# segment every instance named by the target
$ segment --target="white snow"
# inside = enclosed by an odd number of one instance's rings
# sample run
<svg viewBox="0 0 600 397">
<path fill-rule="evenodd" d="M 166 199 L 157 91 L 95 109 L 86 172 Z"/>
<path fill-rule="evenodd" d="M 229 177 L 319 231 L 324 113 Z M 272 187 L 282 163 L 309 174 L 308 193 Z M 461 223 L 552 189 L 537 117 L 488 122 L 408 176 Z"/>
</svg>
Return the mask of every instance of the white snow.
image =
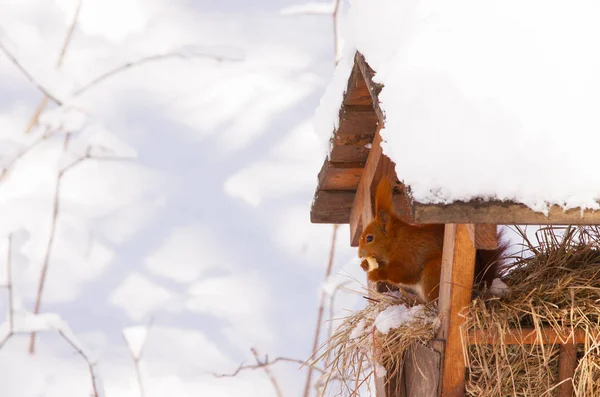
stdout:
<svg viewBox="0 0 600 397">
<path fill-rule="evenodd" d="M 387 373 L 387 370 L 381 364 L 377 363 L 375 366 L 374 371 L 376 375 L 377 378 L 384 378 Z"/>
<path fill-rule="evenodd" d="M 493 295 L 499 297 L 503 297 L 510 293 L 510 289 L 501 279 L 497 278 L 496 278 L 492 281 L 491 287 L 490 285 L 489 292 Z"/>
<path fill-rule="evenodd" d="M 334 10 L 334 1 L 336 0 L 332 0 L 328 2 L 306 2 L 308 3 L 294 5 L 283 8 L 280 12 L 281 15 L 291 16 L 296 15 L 305 15 L 309 14 L 320 15 L 332 15 Z"/>
<path fill-rule="evenodd" d="M 219 245 L 218 241 L 210 230 L 200 225 L 190 225 L 173 229 L 168 237 L 154 250 L 145 259 L 146 268 L 156 275 L 167 278 L 180 283 L 191 282 L 195 281 L 207 272 L 213 269 L 225 270 L 231 268 L 231 264 L 225 249 Z"/>
<path fill-rule="evenodd" d="M 331 148 L 330 140 L 334 131 L 339 127 L 339 111 L 353 66 L 355 49 L 350 42 L 346 42 L 342 50 L 342 55 L 336 67 L 331 81 L 321 99 L 319 107 L 316 109 L 315 116 L 313 121 L 315 130 L 321 139 L 324 150 L 328 156 Z"/>
<path fill-rule="evenodd" d="M 108 302 L 122 309 L 132 320 L 139 321 L 144 319 L 155 311 L 165 307 L 174 300 L 172 292 L 156 283 L 138 272 L 134 272 L 127 276 L 113 292 L 109 296 Z"/>
<path fill-rule="evenodd" d="M 355 326 L 351 332 L 349 338 L 350 340 L 360 338 L 365 333 L 366 323 L 365 319 L 361 319 Z"/>
<path fill-rule="evenodd" d="M 423 316 L 423 305 L 416 305 L 409 308 L 404 305 L 394 305 L 386 308 L 378 314 L 374 322 L 377 330 L 383 334 L 387 334 L 392 329 L 398 328 L 404 324 L 410 321 L 414 318 Z"/>
<path fill-rule="evenodd" d="M 125 339 L 133 357 L 137 359 L 141 357 L 144 346 L 145 346 L 149 331 L 149 326 L 133 326 L 124 328 L 122 332 Z"/>
<path fill-rule="evenodd" d="M 600 144 L 600 119 L 597 114 L 600 103 L 600 52 L 594 50 L 600 43 L 600 4 L 589 0 L 579 0 L 567 3 L 536 0 L 509 0 L 501 2 L 474 0 L 445 1 L 441 0 L 352 0 L 349 14 L 351 35 L 345 39 L 349 47 L 361 52 L 376 72 L 375 81 L 385 85 L 379 96 L 386 120 L 383 151 L 395 161 L 398 177 L 410 186 L 415 199 L 422 202 L 445 203 L 479 197 L 522 202 L 536 211 L 546 212 L 549 204 L 557 204 L 566 208 L 600 208 L 596 200 L 600 199 L 600 175 L 597 171 L 597 148 Z M 323 139 L 329 139 L 336 119 L 351 58 L 346 58 L 340 65 L 317 113 L 316 122 Z"/>
</svg>

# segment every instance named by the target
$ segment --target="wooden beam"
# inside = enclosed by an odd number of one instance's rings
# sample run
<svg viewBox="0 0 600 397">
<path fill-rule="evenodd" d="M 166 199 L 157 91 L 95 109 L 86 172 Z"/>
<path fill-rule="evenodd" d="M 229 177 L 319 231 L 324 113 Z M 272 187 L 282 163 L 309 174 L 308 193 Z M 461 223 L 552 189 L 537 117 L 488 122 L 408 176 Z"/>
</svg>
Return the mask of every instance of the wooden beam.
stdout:
<svg viewBox="0 0 600 397">
<path fill-rule="evenodd" d="M 315 193 L 315 197 L 311 211 L 310 217 L 312 223 L 317 223 L 340 224 L 349 223 L 349 217 L 350 211 L 355 195 L 353 191 L 318 191 Z"/>
<path fill-rule="evenodd" d="M 445 352 L 441 371 L 442 397 L 458 397 L 464 395 L 465 367 L 460 331 L 460 327 L 465 318 L 458 314 L 470 304 L 474 274 L 474 270 L 476 250 L 474 241 L 471 236 L 474 235 L 473 225 L 463 224 L 447 224 L 445 230 L 438 306 L 441 314 L 441 326 L 438 332 L 438 337 L 445 340 Z"/>
<path fill-rule="evenodd" d="M 573 386 L 573 379 L 577 365 L 577 350 L 575 344 L 571 343 L 560 345 L 559 360 L 559 367 L 558 380 L 559 384 L 558 389 L 558 397 L 572 397 L 574 389 Z"/>
<path fill-rule="evenodd" d="M 551 208 L 548 216 L 534 211 L 522 204 L 493 201 L 486 201 L 475 200 L 468 202 L 459 202 L 443 205 L 425 204 L 413 202 L 413 214 L 415 222 L 423 224 L 436 223 L 473 223 L 508 224 L 600 224 L 600 211 L 585 210 L 582 214 L 580 209 L 573 209 L 566 211 L 556 205 Z"/>
<path fill-rule="evenodd" d="M 586 343 L 589 335 L 582 329 L 566 330 L 562 333 L 558 333 L 552 329 L 546 328 L 537 330 L 532 328 L 523 328 L 521 329 L 510 329 L 506 334 L 500 334 L 497 329 L 483 330 L 477 330 L 469 332 L 469 338 L 468 342 L 473 345 L 480 344 L 495 344 L 502 343 L 507 345 L 520 344 L 545 344 L 550 345 L 554 344 L 573 343 L 577 344 Z M 600 335 L 591 335 L 596 341 L 600 340 Z"/>
</svg>

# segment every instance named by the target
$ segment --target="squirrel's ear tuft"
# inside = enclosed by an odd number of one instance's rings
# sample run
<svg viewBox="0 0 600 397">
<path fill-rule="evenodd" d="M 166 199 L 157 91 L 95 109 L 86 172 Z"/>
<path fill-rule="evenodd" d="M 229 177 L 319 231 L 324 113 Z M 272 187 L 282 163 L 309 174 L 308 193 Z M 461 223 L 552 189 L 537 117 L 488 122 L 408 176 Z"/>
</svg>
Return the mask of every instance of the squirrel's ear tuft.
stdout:
<svg viewBox="0 0 600 397">
<path fill-rule="evenodd" d="M 377 214 L 377 220 L 380 226 L 382 231 L 387 235 L 390 229 L 391 217 L 390 213 L 386 210 L 384 209 L 380 209 Z"/>
</svg>

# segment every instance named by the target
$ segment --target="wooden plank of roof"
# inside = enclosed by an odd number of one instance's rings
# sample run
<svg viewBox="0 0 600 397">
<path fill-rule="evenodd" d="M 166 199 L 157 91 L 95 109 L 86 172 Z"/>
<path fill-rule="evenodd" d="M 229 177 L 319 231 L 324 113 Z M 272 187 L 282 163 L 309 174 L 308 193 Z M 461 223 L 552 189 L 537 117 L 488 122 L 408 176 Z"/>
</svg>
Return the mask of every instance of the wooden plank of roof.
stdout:
<svg viewBox="0 0 600 397">
<path fill-rule="evenodd" d="M 504 224 L 600 224 L 600 211 L 573 209 L 565 211 L 557 205 L 550 208 L 548 216 L 534 211 L 522 204 L 507 202 L 474 200 L 469 202 L 457 202 L 450 204 L 424 204 L 416 202 L 412 203 L 412 217 L 416 223 L 426 224 L 431 223 L 479 223 Z M 405 198 L 395 198 L 395 200 L 402 200 Z"/>
<path fill-rule="evenodd" d="M 354 196 L 363 172 L 363 168 L 368 158 L 372 142 L 380 120 L 373 109 L 371 94 L 364 80 L 362 70 L 356 64 L 351 74 L 339 114 L 339 125 L 331 140 L 332 148 L 328 159 L 324 161 L 318 180 L 318 185 L 311 210 L 311 221 L 315 223 L 349 223 L 350 210 Z"/>
<path fill-rule="evenodd" d="M 351 209 L 355 194 L 353 191 L 322 191 L 318 190 L 315 195 L 314 201 L 311 210 L 311 222 L 314 223 L 340 224 L 349 223 L 350 207 Z"/>
<path fill-rule="evenodd" d="M 364 82 L 368 90 L 371 97 L 371 103 L 380 122 L 383 126 L 385 118 L 382 110 L 380 109 L 379 104 L 378 96 L 383 86 L 373 81 L 373 77 L 376 73 L 370 67 L 367 63 L 363 55 L 358 52 L 355 55 L 355 64 L 359 69 L 361 71 Z"/>
<path fill-rule="evenodd" d="M 369 91 L 360 69 L 355 62 L 355 64 L 351 72 L 349 79 L 346 93 L 343 100 L 343 105 L 360 106 L 367 106 L 372 108 L 372 97 Z"/>
<path fill-rule="evenodd" d="M 345 162 L 365 164 L 377 127 L 378 119 L 372 107 L 364 107 L 348 106 L 344 105 L 340 110 L 339 119 L 339 126 L 332 139 L 332 146 L 329 161 L 337 163 Z"/>
<path fill-rule="evenodd" d="M 355 192 L 357 188 L 364 169 L 360 164 L 348 163 L 334 163 L 326 160 L 318 177 L 320 190 L 326 190 L 349 191 Z"/>
</svg>

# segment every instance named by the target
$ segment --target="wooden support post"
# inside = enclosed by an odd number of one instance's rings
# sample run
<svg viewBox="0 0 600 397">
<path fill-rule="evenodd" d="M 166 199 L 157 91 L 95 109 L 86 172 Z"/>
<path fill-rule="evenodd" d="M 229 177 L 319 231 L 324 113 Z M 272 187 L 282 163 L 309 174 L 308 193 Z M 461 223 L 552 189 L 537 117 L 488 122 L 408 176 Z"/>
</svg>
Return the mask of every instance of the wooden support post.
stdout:
<svg viewBox="0 0 600 397">
<path fill-rule="evenodd" d="M 439 306 L 442 322 L 437 336 L 445 341 L 445 350 L 441 372 L 441 397 L 458 397 L 464 395 L 465 369 L 463 350 L 460 332 L 460 326 L 465 320 L 458 314 L 470 303 L 474 276 L 474 269 L 476 252 L 474 238 L 474 226 L 470 224 L 446 224 L 445 231 L 440 285 Z"/>
<path fill-rule="evenodd" d="M 572 380 L 577 366 L 576 345 L 572 343 L 560 345 L 559 367 L 558 380 L 560 384 L 559 387 L 558 397 L 573 397 L 573 384 Z"/>
</svg>

